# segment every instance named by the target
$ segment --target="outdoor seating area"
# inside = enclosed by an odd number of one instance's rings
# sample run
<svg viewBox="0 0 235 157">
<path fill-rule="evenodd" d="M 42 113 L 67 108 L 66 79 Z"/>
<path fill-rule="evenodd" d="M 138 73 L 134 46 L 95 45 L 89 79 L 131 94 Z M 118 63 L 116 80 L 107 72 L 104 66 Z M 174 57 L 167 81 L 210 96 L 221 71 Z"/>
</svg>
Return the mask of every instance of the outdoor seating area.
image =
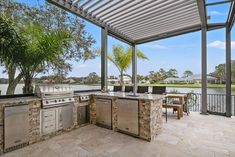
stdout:
<svg viewBox="0 0 235 157">
<path fill-rule="evenodd" d="M 3 157 L 17 157 L 21 156 L 28 157 L 26 156 L 35 157 L 102 157 L 132 157 L 155 156 L 168 157 L 172 156 L 187 157 L 195 157 L 199 156 L 212 157 L 231 157 L 235 156 L 235 136 L 234 138 L 235 123 L 234 118 L 229 118 L 213 115 L 203 116 L 198 113 L 192 113 L 189 117 L 187 116 L 179 121 L 175 118 L 169 117 L 168 123 L 163 122 L 163 129 L 161 134 L 151 143 L 119 133 L 92 125 L 89 125 L 74 131 L 50 139 L 3 155 Z"/>
</svg>

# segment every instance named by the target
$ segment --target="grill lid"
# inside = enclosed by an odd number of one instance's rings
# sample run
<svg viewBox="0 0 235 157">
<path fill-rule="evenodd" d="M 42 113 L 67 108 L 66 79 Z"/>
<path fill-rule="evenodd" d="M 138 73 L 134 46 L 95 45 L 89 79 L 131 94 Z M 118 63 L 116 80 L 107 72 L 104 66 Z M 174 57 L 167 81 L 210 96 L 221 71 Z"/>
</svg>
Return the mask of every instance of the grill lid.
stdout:
<svg viewBox="0 0 235 157">
<path fill-rule="evenodd" d="M 74 93 L 74 92 L 71 86 L 67 84 L 63 84 L 57 85 L 58 84 L 53 85 L 41 84 L 40 85 L 36 85 L 35 88 L 35 94 L 39 97 L 44 98 L 48 98 L 65 97 L 73 97 Z"/>
</svg>

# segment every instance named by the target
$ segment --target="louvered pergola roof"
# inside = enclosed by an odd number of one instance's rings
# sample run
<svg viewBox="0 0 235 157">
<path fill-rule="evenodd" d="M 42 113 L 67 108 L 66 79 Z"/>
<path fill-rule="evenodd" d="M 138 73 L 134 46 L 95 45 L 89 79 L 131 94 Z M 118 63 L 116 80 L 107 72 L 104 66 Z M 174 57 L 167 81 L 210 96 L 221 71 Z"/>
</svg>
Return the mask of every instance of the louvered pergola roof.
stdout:
<svg viewBox="0 0 235 157">
<path fill-rule="evenodd" d="M 130 43 L 134 43 L 138 44 L 170 36 L 170 35 L 195 31 L 200 30 L 201 26 L 206 23 L 206 15 L 204 3 L 204 0 L 47 0 L 51 3 L 55 4 L 60 7 L 69 11 L 103 28 L 107 28 L 109 35 L 116 37 Z"/>
</svg>

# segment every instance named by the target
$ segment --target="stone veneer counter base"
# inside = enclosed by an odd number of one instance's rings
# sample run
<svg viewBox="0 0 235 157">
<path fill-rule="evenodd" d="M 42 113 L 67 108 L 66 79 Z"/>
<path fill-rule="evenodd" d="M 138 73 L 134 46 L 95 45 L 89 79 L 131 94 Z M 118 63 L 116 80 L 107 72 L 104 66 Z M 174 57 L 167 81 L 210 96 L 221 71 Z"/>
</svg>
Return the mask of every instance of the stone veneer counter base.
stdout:
<svg viewBox="0 0 235 157">
<path fill-rule="evenodd" d="M 111 99 L 112 101 L 112 128 L 114 131 L 118 131 L 118 118 L 117 109 L 118 111 L 117 99 L 121 98 L 133 100 L 138 100 L 139 104 L 139 110 L 138 114 L 139 120 L 139 132 L 138 137 L 145 140 L 150 141 L 151 141 L 161 132 L 162 126 L 162 101 L 164 97 L 164 95 L 144 94 L 138 94 L 138 97 L 134 97 L 127 93 L 114 92 L 104 93 L 99 92 L 101 93 L 96 92 L 98 93 L 93 93 L 91 94 L 90 107 L 90 123 L 92 124 L 96 124 L 96 99 L 99 98 L 104 98 Z"/>
<path fill-rule="evenodd" d="M 4 109 L 5 107 L 14 106 L 20 105 L 25 103 L 29 105 L 29 145 L 41 141 L 49 139 L 54 136 L 62 134 L 85 125 L 86 124 L 80 125 L 78 125 L 77 120 L 77 108 L 82 105 L 84 105 L 79 102 L 79 97 L 74 95 L 75 101 L 73 108 L 74 122 L 74 123 L 71 127 L 54 132 L 50 133 L 51 134 L 43 135 L 41 134 L 40 125 L 40 117 L 41 103 L 41 99 L 37 97 L 31 96 L 29 97 L 9 98 L 0 99 L 0 155 L 4 153 Z"/>
<path fill-rule="evenodd" d="M 117 117 L 118 119 L 117 110 L 117 106 L 116 101 L 118 98 L 135 99 L 139 100 L 139 133 L 138 137 L 149 141 L 153 140 L 155 136 L 161 132 L 162 125 L 162 121 L 161 117 L 162 113 L 162 98 L 165 97 L 161 95 L 141 94 L 137 97 L 133 97 L 129 95 L 131 94 L 108 92 L 110 93 L 92 92 L 87 93 L 75 93 L 75 100 L 73 112 L 74 116 L 74 125 L 69 128 L 58 131 L 45 135 L 41 135 L 40 126 L 41 99 L 37 97 L 32 96 L 28 97 L 10 98 L 6 98 L 0 99 L 0 155 L 4 153 L 4 108 L 8 106 L 15 106 L 20 105 L 23 103 L 27 103 L 29 106 L 29 122 L 30 126 L 29 131 L 29 145 L 43 140 L 46 140 L 56 135 L 62 134 L 64 133 L 80 127 L 85 125 L 79 125 L 77 122 L 78 115 L 77 110 L 79 106 L 85 105 L 79 101 L 79 95 L 89 95 L 90 97 L 89 103 L 90 107 L 90 123 L 95 125 L 96 121 L 96 106 L 95 102 L 97 97 L 100 97 L 112 99 L 112 109 L 113 113 L 112 120 L 113 121 L 112 126 L 113 130 L 117 132 Z"/>
</svg>

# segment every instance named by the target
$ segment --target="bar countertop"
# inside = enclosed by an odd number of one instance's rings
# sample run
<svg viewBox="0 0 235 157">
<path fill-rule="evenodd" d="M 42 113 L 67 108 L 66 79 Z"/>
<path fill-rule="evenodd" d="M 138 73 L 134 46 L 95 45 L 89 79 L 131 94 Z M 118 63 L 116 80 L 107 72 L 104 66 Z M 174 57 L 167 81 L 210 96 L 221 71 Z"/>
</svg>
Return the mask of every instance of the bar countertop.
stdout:
<svg viewBox="0 0 235 157">
<path fill-rule="evenodd" d="M 165 95 L 149 94 L 145 93 L 143 94 L 137 93 L 135 97 L 133 94 L 133 93 L 116 92 L 115 92 L 88 92 L 84 93 L 76 93 L 75 95 L 81 96 L 82 95 L 91 95 L 105 97 L 115 97 L 129 99 L 146 100 L 157 100 L 162 99 L 166 96 Z"/>
<path fill-rule="evenodd" d="M 34 96 L 28 96 L 26 97 L 22 97 L 8 98 L 4 98 L 0 99 L 0 104 L 19 104 L 26 103 L 30 101 L 38 100 L 42 100 L 38 97 Z"/>
</svg>

